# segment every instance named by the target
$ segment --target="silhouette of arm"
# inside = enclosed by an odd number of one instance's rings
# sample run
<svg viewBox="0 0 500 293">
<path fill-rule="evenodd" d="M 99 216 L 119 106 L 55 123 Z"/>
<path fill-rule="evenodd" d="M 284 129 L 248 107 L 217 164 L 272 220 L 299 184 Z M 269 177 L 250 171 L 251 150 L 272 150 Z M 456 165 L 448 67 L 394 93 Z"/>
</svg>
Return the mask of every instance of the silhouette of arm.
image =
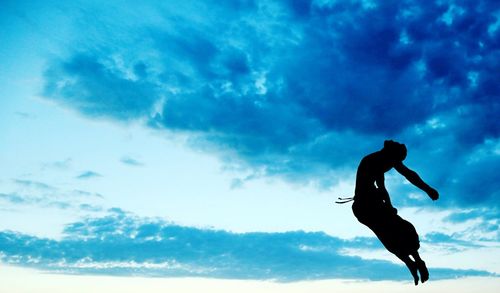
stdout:
<svg viewBox="0 0 500 293">
<path fill-rule="evenodd" d="M 406 167 L 402 162 L 395 165 L 394 168 L 402 175 L 411 183 L 422 190 L 427 193 L 432 200 L 436 200 L 440 197 L 437 191 L 424 182 L 416 172 Z"/>
</svg>

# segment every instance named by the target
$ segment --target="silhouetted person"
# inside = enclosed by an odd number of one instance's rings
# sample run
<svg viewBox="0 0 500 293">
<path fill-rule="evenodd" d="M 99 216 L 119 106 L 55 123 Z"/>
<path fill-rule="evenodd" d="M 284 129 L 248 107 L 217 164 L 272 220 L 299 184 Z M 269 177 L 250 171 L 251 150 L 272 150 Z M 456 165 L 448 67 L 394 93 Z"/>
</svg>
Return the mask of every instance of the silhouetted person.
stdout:
<svg viewBox="0 0 500 293">
<path fill-rule="evenodd" d="M 429 274 L 425 263 L 420 257 L 418 251 L 420 246 L 417 232 L 412 224 L 397 215 L 397 210 L 392 206 L 390 198 L 384 184 L 384 173 L 394 168 L 410 182 L 427 193 L 432 200 L 437 200 L 439 196 L 438 192 L 423 181 L 418 174 L 405 166 L 403 162 L 407 154 L 406 145 L 390 140 L 384 142 L 384 146 L 381 150 L 366 156 L 361 160 L 357 171 L 354 201 L 352 209 L 358 221 L 369 227 L 381 241 L 388 251 L 394 254 L 405 263 L 413 277 L 416 286 L 419 280 L 418 271 L 422 283 L 428 280 Z"/>
</svg>

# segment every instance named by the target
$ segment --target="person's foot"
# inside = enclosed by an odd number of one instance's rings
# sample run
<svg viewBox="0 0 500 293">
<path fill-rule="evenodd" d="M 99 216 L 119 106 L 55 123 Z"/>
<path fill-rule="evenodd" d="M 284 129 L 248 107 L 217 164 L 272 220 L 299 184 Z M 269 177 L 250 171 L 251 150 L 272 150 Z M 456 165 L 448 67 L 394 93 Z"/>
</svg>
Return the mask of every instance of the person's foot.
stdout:
<svg viewBox="0 0 500 293">
<path fill-rule="evenodd" d="M 418 270 L 417 264 L 414 262 L 412 261 L 407 263 L 407 266 L 414 279 L 414 283 L 416 287 L 417 286 L 419 281 Z"/>
<path fill-rule="evenodd" d="M 420 274 L 421 282 L 424 283 L 429 279 L 429 274 L 428 270 L 424 261 L 418 261 L 420 262 L 416 262 L 417 267 Z"/>
</svg>

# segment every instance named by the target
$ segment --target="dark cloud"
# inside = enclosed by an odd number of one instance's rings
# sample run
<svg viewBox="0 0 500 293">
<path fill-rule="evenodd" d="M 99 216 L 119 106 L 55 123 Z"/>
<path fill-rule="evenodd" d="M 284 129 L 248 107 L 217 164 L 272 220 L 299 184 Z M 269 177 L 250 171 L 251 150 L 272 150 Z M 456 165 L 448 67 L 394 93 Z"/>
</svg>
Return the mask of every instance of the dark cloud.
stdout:
<svg viewBox="0 0 500 293">
<path fill-rule="evenodd" d="M 112 117 L 121 120 L 128 120 L 141 117 L 148 114 L 157 96 L 153 90 L 156 88 L 141 80 L 133 81 L 126 77 L 124 73 L 106 66 L 100 62 L 99 57 L 86 54 L 76 54 L 70 59 L 51 67 L 45 74 L 47 82 L 45 86 L 44 93 L 54 99 L 77 109 L 86 115 L 96 117 Z"/>
<path fill-rule="evenodd" d="M 112 118 L 121 121 L 139 120 L 156 129 L 190 133 L 195 147 L 217 152 L 229 164 L 242 164 L 252 167 L 257 174 L 282 176 L 295 182 L 313 181 L 322 186 L 330 186 L 353 171 L 361 157 L 380 148 L 384 139 L 395 138 L 406 142 L 410 151 L 408 162 L 442 192 L 442 204 L 463 206 L 493 204 L 498 201 L 498 143 L 500 132 L 500 88 L 498 80 L 499 52 L 498 4 L 494 1 L 459 2 L 397 1 L 263 1 L 227 1 L 213 6 L 196 1 L 187 3 L 196 7 L 188 12 L 181 9 L 176 14 L 163 10 L 163 25 L 144 24 L 138 31 L 141 42 L 133 43 L 137 36 L 96 46 L 90 41 L 67 58 L 53 61 L 46 70 L 44 96 L 73 108 L 88 116 Z M 489 150 L 491 155 L 472 160 L 476 153 Z"/>
<path fill-rule="evenodd" d="M 337 278 L 381 280 L 388 277 L 392 280 L 408 280 L 407 268 L 385 261 L 369 260 L 343 255 L 340 250 L 346 248 L 368 248 L 378 243 L 375 239 L 344 240 L 321 233 L 294 232 L 276 233 L 234 233 L 218 230 L 210 230 L 180 226 L 159 220 L 138 218 L 115 208 L 108 216 L 100 218 L 89 218 L 83 221 L 70 224 L 65 228 L 64 237 L 60 240 L 45 239 L 13 232 L 0 232 L 0 255 L 2 262 L 65 273 L 80 273 L 112 275 L 160 276 L 164 277 L 195 276 L 218 278 L 293 281 Z M 488 276 L 493 274 L 484 271 L 470 270 L 461 270 L 430 268 L 431 276 L 435 279 L 452 278 L 464 276 Z"/>
</svg>

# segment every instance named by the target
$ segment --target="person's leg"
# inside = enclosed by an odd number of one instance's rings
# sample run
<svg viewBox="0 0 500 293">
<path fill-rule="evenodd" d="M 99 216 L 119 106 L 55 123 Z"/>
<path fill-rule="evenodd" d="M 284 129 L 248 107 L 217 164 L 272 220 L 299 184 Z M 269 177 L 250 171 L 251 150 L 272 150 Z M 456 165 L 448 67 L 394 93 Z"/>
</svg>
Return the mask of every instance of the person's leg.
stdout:
<svg viewBox="0 0 500 293">
<path fill-rule="evenodd" d="M 415 263 L 420 274 L 421 281 L 422 283 L 426 282 L 429 278 L 429 273 L 425 263 L 421 258 L 417 250 L 415 252 L 411 254 L 415 261 Z"/>
<path fill-rule="evenodd" d="M 419 277 L 417 271 L 417 265 L 413 260 L 412 261 L 408 255 L 406 255 L 396 254 L 397 257 L 405 263 L 408 268 L 414 279 L 414 284 L 417 285 L 418 285 Z"/>
<path fill-rule="evenodd" d="M 410 256 L 414 259 L 413 265 L 418 271 L 420 275 L 420 280 L 422 283 L 426 282 L 429 278 L 429 273 L 426 266 L 424 261 L 421 258 L 418 252 L 420 246 L 419 242 L 419 238 L 414 226 L 409 222 L 405 220 L 399 216 L 395 216 L 394 221 L 396 227 L 395 230 L 398 231 L 394 234 L 398 235 L 396 243 L 397 243 L 397 248 L 395 249 L 396 255 L 402 255 L 406 256 L 402 258 L 398 256 L 401 259 L 406 263 L 405 259 Z M 407 264 L 408 268 L 412 271 L 412 268 Z"/>
<path fill-rule="evenodd" d="M 398 253 L 400 252 L 398 243 L 402 241 L 394 237 L 397 233 L 395 233 L 393 224 L 394 220 L 394 217 L 401 219 L 400 217 L 392 213 L 388 213 L 382 208 L 376 205 L 374 206 L 365 206 L 355 201 L 352 207 L 354 214 L 358 220 L 360 222 L 372 230 L 386 248 L 387 249 L 394 254 L 405 263 L 413 277 L 415 285 L 418 285 L 419 278 L 418 273 L 417 264 L 410 258 L 408 253 Z"/>
</svg>

